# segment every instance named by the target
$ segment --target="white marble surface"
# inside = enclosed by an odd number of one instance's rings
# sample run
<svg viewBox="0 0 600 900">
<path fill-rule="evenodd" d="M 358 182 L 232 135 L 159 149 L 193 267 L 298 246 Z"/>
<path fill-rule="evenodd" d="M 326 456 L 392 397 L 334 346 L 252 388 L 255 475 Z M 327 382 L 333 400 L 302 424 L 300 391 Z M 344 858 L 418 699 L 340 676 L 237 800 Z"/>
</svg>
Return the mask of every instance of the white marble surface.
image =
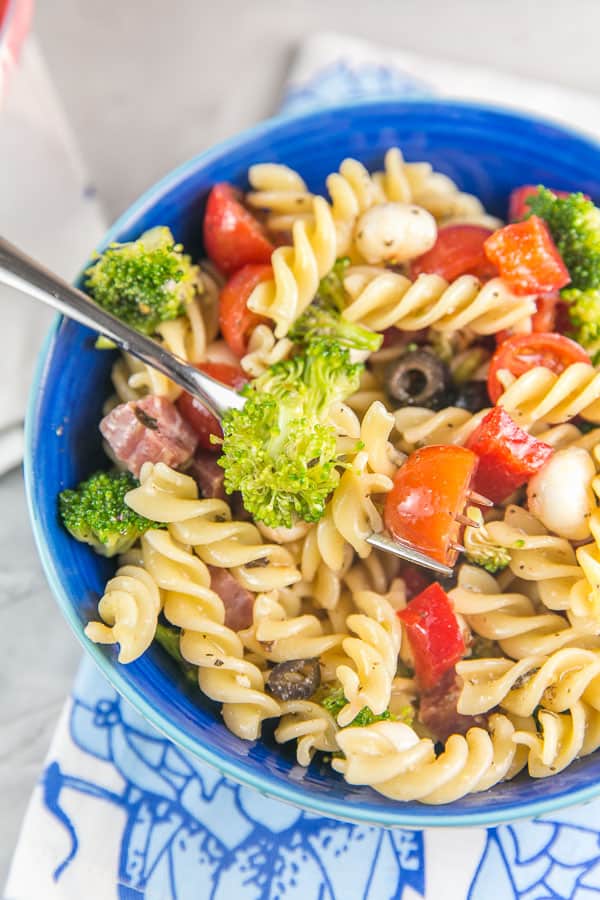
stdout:
<svg viewBox="0 0 600 900">
<path fill-rule="evenodd" d="M 394 46 L 488 65 L 600 93 L 600 62 L 596 36 L 600 30 L 599 0 L 411 0 L 328 0 L 170 0 L 38 0 L 36 30 L 109 218 L 114 218 L 138 193 L 175 164 L 274 109 L 294 47 L 303 36 L 317 30 L 336 29 Z M 2 884 L 29 792 L 38 774 L 61 703 L 68 690 L 79 656 L 78 646 L 57 610 L 44 579 L 31 538 L 20 472 L 0 479 L 0 630 L 4 637 L 0 683 L 0 880 Z"/>
</svg>

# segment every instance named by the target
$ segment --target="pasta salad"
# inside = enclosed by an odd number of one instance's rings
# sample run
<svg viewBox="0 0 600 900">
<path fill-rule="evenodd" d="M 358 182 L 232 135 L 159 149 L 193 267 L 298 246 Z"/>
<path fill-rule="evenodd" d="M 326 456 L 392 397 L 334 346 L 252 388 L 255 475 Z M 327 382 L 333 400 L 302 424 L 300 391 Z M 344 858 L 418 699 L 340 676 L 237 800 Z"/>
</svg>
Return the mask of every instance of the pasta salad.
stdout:
<svg viewBox="0 0 600 900">
<path fill-rule="evenodd" d="M 112 366 L 113 392 L 100 425 L 108 466 L 59 496 L 60 515 L 70 534 L 119 563 L 85 632 L 91 641 L 118 645 L 118 660 L 129 664 L 157 640 L 198 690 L 221 705 L 224 722 L 240 739 L 257 740 L 264 721 L 275 720 L 275 741 L 295 743 L 298 762 L 305 766 L 321 751 L 350 784 L 367 785 L 395 800 L 447 803 L 527 771 L 534 778 L 549 776 L 600 746 L 600 372 L 600 211 L 587 196 L 542 186 L 518 186 L 509 197 L 508 225 L 487 214 L 480 201 L 425 162 L 408 162 L 392 147 L 380 172 L 347 158 L 327 180 L 327 197 L 312 193 L 299 173 L 277 163 L 252 165 L 245 193 L 226 182 L 212 186 L 202 226 L 206 258 L 194 262 L 165 226 L 154 228 L 128 244 L 113 244 L 88 268 L 86 285 L 95 301 L 245 398 L 244 406 L 217 420 L 197 399 L 125 353 Z M 452 578 L 441 579 L 370 546 L 367 538 L 382 531 L 454 569 Z"/>
</svg>

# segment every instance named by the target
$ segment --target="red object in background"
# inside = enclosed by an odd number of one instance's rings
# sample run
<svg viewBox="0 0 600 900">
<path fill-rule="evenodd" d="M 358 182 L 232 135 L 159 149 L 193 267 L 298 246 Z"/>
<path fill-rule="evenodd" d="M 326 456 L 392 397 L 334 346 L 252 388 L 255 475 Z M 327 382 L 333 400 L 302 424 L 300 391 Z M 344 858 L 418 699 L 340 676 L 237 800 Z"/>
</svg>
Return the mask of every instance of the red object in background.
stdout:
<svg viewBox="0 0 600 900">
<path fill-rule="evenodd" d="M 249 338 L 255 326 L 267 320 L 248 308 L 247 302 L 256 284 L 272 279 L 273 271 L 271 265 L 259 264 L 248 264 L 236 272 L 222 288 L 219 299 L 219 322 L 220 330 L 225 340 L 233 352 L 240 358 L 245 355 Z"/>
<path fill-rule="evenodd" d="M 543 220 L 536 216 L 532 216 L 524 221 L 509 225 L 497 230 L 484 243 L 487 258 L 498 267 L 501 276 L 516 295 L 540 294 L 558 290 L 570 282 L 570 277 L 566 267 Z"/>
<path fill-rule="evenodd" d="M 241 201 L 242 193 L 226 182 L 214 185 L 209 194 L 203 223 L 204 245 L 206 253 L 223 274 L 229 275 L 249 263 L 269 263 L 274 248 L 257 218 L 244 207 Z"/>
<path fill-rule="evenodd" d="M 474 479 L 473 490 L 496 503 L 502 502 L 515 490 L 520 487 L 548 461 L 554 451 L 551 446 L 533 437 L 519 427 L 502 407 L 498 406 L 491 410 L 484 418 L 469 438 L 466 446 L 478 456 L 479 462 Z"/>
<path fill-rule="evenodd" d="M 23 42 L 30 28 L 34 5 L 33 0 L 0 0 L 0 102 L 12 70 L 17 62 Z"/>
<path fill-rule="evenodd" d="M 223 434 L 219 421 L 198 399 L 187 392 L 183 392 L 176 401 L 176 405 L 183 418 L 188 422 L 198 437 L 198 446 L 216 453 L 220 453 L 220 446 L 210 442 L 211 435 L 222 438 Z M 248 380 L 240 368 L 225 363 L 209 362 L 196 364 L 196 368 L 218 381 L 239 391 L 246 384 Z"/>
<path fill-rule="evenodd" d="M 498 378 L 498 371 L 507 370 L 517 378 L 536 366 L 543 366 L 560 375 L 569 365 L 578 362 L 592 364 L 589 355 L 578 343 L 567 337 L 553 332 L 513 335 L 502 342 L 494 354 L 489 366 L 487 387 L 491 402 L 495 404 L 505 391 Z"/>
<path fill-rule="evenodd" d="M 414 280 L 421 273 L 437 274 L 450 282 L 464 274 L 471 274 L 483 280 L 487 280 L 499 274 L 497 268 L 487 257 L 484 250 L 484 242 L 494 233 L 490 229 L 480 226 L 464 224 L 445 226 L 438 231 L 436 243 L 430 250 L 411 263 L 411 276 Z"/>
<path fill-rule="evenodd" d="M 509 211 L 508 216 L 510 222 L 516 222 L 522 220 L 524 216 L 530 212 L 530 207 L 526 202 L 528 198 L 538 193 L 538 185 L 522 185 L 511 192 L 509 200 Z M 558 190 L 550 188 L 551 192 L 557 197 L 561 198 L 565 198 L 569 196 L 570 192 L 562 190 Z M 587 195 L 584 196 L 589 199 Z"/>
<path fill-rule="evenodd" d="M 468 449 L 451 445 L 440 445 L 423 448 L 412 453 L 396 474 L 392 489 L 386 496 L 384 508 L 384 521 L 386 527 L 393 537 L 404 541 L 443 564 L 453 565 L 459 555 L 452 545 L 457 539 L 460 529 L 455 517 L 463 512 L 477 465 L 477 457 Z"/>
<path fill-rule="evenodd" d="M 440 679 L 465 654 L 465 643 L 461 627 L 448 596 L 438 583 L 433 583 L 410 601 L 404 610 L 400 610 L 397 614 L 407 633 L 414 659 L 415 673 L 421 687 L 425 689 L 435 686 Z"/>
</svg>

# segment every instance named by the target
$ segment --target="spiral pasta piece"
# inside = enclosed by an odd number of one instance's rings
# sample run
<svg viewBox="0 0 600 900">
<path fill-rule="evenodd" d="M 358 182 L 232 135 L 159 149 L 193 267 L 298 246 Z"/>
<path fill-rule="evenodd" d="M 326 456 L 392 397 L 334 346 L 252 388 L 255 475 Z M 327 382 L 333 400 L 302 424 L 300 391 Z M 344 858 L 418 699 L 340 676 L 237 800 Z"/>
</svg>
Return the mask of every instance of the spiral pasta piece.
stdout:
<svg viewBox="0 0 600 900">
<path fill-rule="evenodd" d="M 323 197 L 315 196 L 312 200 L 314 221 L 308 224 L 301 220 L 294 222 L 292 233 L 292 246 L 278 247 L 272 254 L 273 279 L 257 285 L 250 296 L 247 305 L 253 311 L 275 321 L 275 337 L 284 338 L 291 325 L 304 311 L 316 295 L 320 279 L 331 270 L 336 258 L 336 242 L 335 227 L 330 207 Z"/>
<path fill-rule="evenodd" d="M 487 214 L 481 202 L 476 196 L 460 191 L 454 181 L 445 174 L 434 171 L 430 163 L 424 162 L 407 163 L 398 148 L 391 148 L 386 153 L 384 160 L 384 171 L 374 173 L 372 177 L 374 182 L 379 185 L 387 200 L 416 204 L 428 210 L 441 224 L 458 223 L 480 224 L 495 229 L 501 225 L 501 221 Z"/>
<path fill-rule="evenodd" d="M 499 706 L 516 716 L 529 717 L 540 706 L 554 712 L 563 712 L 568 709 L 578 700 L 583 700 L 596 709 L 600 709 L 600 656 L 597 651 L 574 648 L 560 649 L 548 657 L 529 657 L 516 662 L 506 659 L 463 660 L 457 664 L 457 672 L 463 681 L 458 703 L 458 711 L 466 715 L 477 715 Z"/>
<path fill-rule="evenodd" d="M 267 591 L 288 586 L 300 580 L 301 576 L 288 549 L 277 544 L 265 544 L 258 528 L 251 523 L 232 520 L 230 508 L 226 502 L 216 499 L 198 499 L 197 485 L 193 479 L 168 467 L 162 463 L 147 463 L 142 467 L 139 486 L 127 494 L 126 502 L 135 511 L 157 522 L 168 523 L 170 534 L 182 544 L 192 546 L 199 557 L 207 564 L 221 568 L 228 568 L 242 586 L 253 592 Z"/>
<path fill-rule="evenodd" d="M 222 713 L 228 728 L 235 734 L 245 739 L 255 740 L 260 734 L 262 720 L 279 714 L 278 701 L 264 693 L 263 673 L 252 663 L 244 658 L 244 648 L 239 636 L 225 625 L 225 610 L 222 600 L 210 587 L 210 574 L 205 564 L 188 550 L 180 545 L 165 531 L 150 532 L 153 551 L 152 574 L 164 593 L 164 615 L 169 622 L 181 629 L 180 652 L 187 661 L 198 667 L 198 680 L 201 690 L 210 698 L 223 704 Z"/>
<path fill-rule="evenodd" d="M 490 409 L 486 409 L 474 414 L 457 407 L 448 407 L 437 412 L 426 408 L 414 407 L 404 407 L 394 411 L 395 426 L 400 438 L 399 446 L 407 452 L 412 452 L 414 448 L 438 444 L 455 444 L 461 446 L 465 444 L 469 437 Z"/>
<path fill-rule="evenodd" d="M 527 762 L 529 774 L 535 778 L 547 777 L 563 770 L 576 759 L 591 753 L 600 746 L 600 713 L 579 700 L 567 712 L 559 714 L 544 710 L 538 712 L 539 730 L 517 730 L 512 738 L 515 743 L 528 749 Z"/>
<path fill-rule="evenodd" d="M 502 521 L 490 521 L 480 529 L 466 527 L 464 540 L 466 548 L 476 548 L 478 543 L 488 540 L 493 545 L 506 549 L 510 555 L 509 568 L 517 578 L 536 583 L 540 599 L 546 608 L 553 610 L 567 610 L 571 608 L 571 591 L 576 581 L 580 579 L 582 573 L 572 546 L 568 540 L 549 533 L 539 520 L 520 506 L 510 505 L 506 508 Z M 575 612 L 584 612 L 579 609 Z"/>
<path fill-rule="evenodd" d="M 310 701 L 293 700 L 280 703 L 281 719 L 275 731 L 275 740 L 281 744 L 294 740 L 298 741 L 296 752 L 298 763 L 304 766 L 309 766 L 315 751 L 334 752 L 338 749 L 336 737 L 337 727 L 334 719 L 321 705 Z"/>
<path fill-rule="evenodd" d="M 149 572 L 138 566 L 126 565 L 119 568 L 114 577 L 109 580 L 98 605 L 98 611 L 102 622 L 89 622 L 85 629 L 86 636 L 95 643 L 108 644 L 118 643 L 120 647 L 118 657 L 119 663 L 129 663 L 140 657 L 150 645 L 155 635 L 158 618 L 162 605 L 160 592 L 157 583 Z M 151 534 L 160 532 L 147 532 L 146 541 L 151 540 Z"/>
<path fill-rule="evenodd" d="M 356 456 L 351 464 L 344 472 L 337 487 L 334 491 L 329 504 L 333 525 L 341 537 L 345 541 L 362 557 L 367 557 L 372 550 L 366 540 L 372 532 L 380 532 L 383 528 L 382 518 L 370 495 L 386 493 L 392 488 L 392 481 L 387 475 L 368 471 L 368 453 L 362 449 Z"/>
<path fill-rule="evenodd" d="M 579 547 L 576 552 L 576 556 L 584 577 L 573 586 L 571 597 L 571 602 L 574 609 L 582 615 L 589 615 L 596 619 L 600 619 L 600 508 L 597 503 L 591 514 L 589 521 L 590 529 L 593 542 Z M 600 502 L 600 475 L 596 475 L 592 482 L 592 489 L 598 502 Z M 600 463 L 600 447 L 596 446 L 592 454 L 597 467 Z"/>
<path fill-rule="evenodd" d="M 526 427 L 536 422 L 544 422 L 551 425 L 557 425 L 568 421 L 578 415 L 590 422 L 600 423 L 600 373 L 591 365 L 580 362 L 570 365 L 559 375 L 542 366 L 536 366 L 516 379 L 508 373 L 500 371 L 499 375 L 505 388 L 497 403 L 504 407 L 520 426 Z"/>
<path fill-rule="evenodd" d="M 533 602 L 523 594 L 502 592 L 496 579 L 481 569 L 463 564 L 459 573 L 457 586 L 449 594 L 456 611 L 465 617 L 468 624 L 476 634 L 498 642 L 505 654 L 517 660 L 532 656 L 546 656 L 563 647 L 577 645 L 584 648 L 600 646 L 600 636 L 588 630 L 572 625 L 562 615 L 552 612 L 538 612 Z"/>
<path fill-rule="evenodd" d="M 308 219 L 312 213 L 312 197 L 303 179 L 296 171 L 285 165 L 273 163 L 262 163 L 251 166 L 248 171 L 248 179 L 252 189 L 245 196 L 246 202 L 252 207 L 267 213 L 266 222 L 268 228 L 273 231 L 285 231 L 291 229 L 295 221 L 301 218 Z"/>
<path fill-rule="evenodd" d="M 514 776 L 524 765 L 526 756 L 512 740 L 516 729 L 507 717 L 495 714 L 489 721 L 490 733 L 480 728 L 471 728 L 464 737 L 456 734 L 449 737 L 442 753 L 436 756 L 432 740 L 418 737 L 412 728 L 400 722 L 378 722 L 364 728 L 354 727 L 343 729 L 338 733 L 337 741 L 346 758 L 332 760 L 332 765 L 351 784 L 369 785 L 384 796 L 401 801 L 418 800 L 427 804 L 439 804 L 455 801 L 466 794 L 486 790 L 496 783 Z"/>
<path fill-rule="evenodd" d="M 293 345 L 291 341 L 286 338 L 276 339 L 271 328 L 264 324 L 259 324 L 252 333 L 249 340 L 246 355 L 242 357 L 240 364 L 243 370 L 253 378 L 259 377 L 271 366 L 287 358 Z"/>
<path fill-rule="evenodd" d="M 349 631 L 354 633 L 357 637 L 345 637 L 342 648 L 354 665 L 343 664 L 338 667 L 336 674 L 344 690 L 344 695 L 348 701 L 336 717 L 340 726 L 347 726 L 366 705 L 375 715 L 383 713 L 389 706 L 393 682 L 396 672 L 401 640 L 401 629 L 396 613 L 385 596 L 369 591 L 359 591 L 352 599 L 360 612 L 349 616 L 346 623 Z"/>
<path fill-rule="evenodd" d="M 451 332 L 468 327 L 477 334 L 486 335 L 508 328 L 535 312 L 535 299 L 531 296 L 516 296 L 501 278 L 495 278 L 484 284 L 472 275 L 462 275 L 450 284 L 436 274 L 420 274 L 413 283 L 404 276 L 389 271 L 374 276 L 344 310 L 344 317 L 379 332 L 393 326 L 401 330 L 418 330 L 430 327 L 443 332 Z M 345 279 L 345 286 L 352 273 L 351 269 Z"/>
<path fill-rule="evenodd" d="M 271 662 L 278 663 L 294 659 L 302 659 L 317 658 L 328 651 L 340 646 L 344 638 L 343 634 L 326 633 L 322 622 L 314 615 L 306 614 L 289 617 L 277 590 L 257 595 L 253 611 L 253 626 L 239 634 L 243 642 L 249 650 Z"/>
</svg>

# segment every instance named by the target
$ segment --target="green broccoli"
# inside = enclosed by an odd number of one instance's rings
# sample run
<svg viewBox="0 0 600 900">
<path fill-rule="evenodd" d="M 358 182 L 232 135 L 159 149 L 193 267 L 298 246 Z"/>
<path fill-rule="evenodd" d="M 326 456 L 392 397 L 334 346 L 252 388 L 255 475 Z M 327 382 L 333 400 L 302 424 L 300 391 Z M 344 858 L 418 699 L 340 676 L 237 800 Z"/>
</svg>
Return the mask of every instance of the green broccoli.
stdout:
<svg viewBox="0 0 600 900">
<path fill-rule="evenodd" d="M 343 274 L 349 263 L 348 258 L 338 259 L 331 271 L 321 280 L 317 295 L 311 304 L 290 329 L 289 337 L 295 342 L 305 344 L 316 339 L 324 338 L 333 340 L 342 345 L 350 348 L 372 352 L 380 349 L 383 339 L 383 335 L 344 319 L 343 312 L 345 305 L 345 292 L 343 284 Z"/>
<path fill-rule="evenodd" d="M 168 227 L 157 227 L 143 233 L 138 240 L 125 244 L 113 243 L 107 249 L 87 271 L 86 286 L 98 304 L 137 330 L 148 335 L 154 334 L 161 322 L 174 319 L 182 315 L 195 293 L 197 280 L 197 268 L 191 264 L 190 257 L 182 253 L 182 245 L 176 244 Z"/>
<path fill-rule="evenodd" d="M 181 654 L 180 649 L 180 629 L 158 622 L 155 634 L 155 639 L 172 658 L 181 670 L 187 681 L 197 687 L 198 685 L 198 678 L 197 667 L 186 661 Z"/>
<path fill-rule="evenodd" d="M 339 482 L 339 466 L 343 464 L 338 455 L 335 430 L 326 422 L 327 413 L 332 403 L 343 400 L 355 392 L 358 386 L 362 364 L 351 364 L 348 350 L 335 343 L 317 340 L 293 358 L 276 364 L 245 388 L 246 401 L 242 410 L 228 410 L 222 421 L 224 437 L 219 465 L 225 470 L 225 487 L 228 493 L 241 491 L 245 508 L 256 519 L 271 527 L 290 527 L 296 518 L 309 522 L 317 521 L 324 515 L 326 500 Z"/>
<path fill-rule="evenodd" d="M 413 714 L 412 707 L 403 708 L 400 716 L 393 715 L 389 709 L 380 714 L 374 714 L 369 707 L 364 706 L 350 723 L 348 727 L 365 727 L 379 721 L 402 721 L 408 724 L 412 724 Z M 322 706 L 336 719 L 340 711 L 347 705 L 348 701 L 344 695 L 342 687 L 335 683 L 321 689 L 314 699 Z"/>
<path fill-rule="evenodd" d="M 527 199 L 531 214 L 535 214 L 545 221 L 571 277 L 571 288 L 583 291 L 600 289 L 600 209 L 581 193 L 573 193 L 564 198 L 558 197 L 545 187 L 540 186 L 537 193 Z"/>
<path fill-rule="evenodd" d="M 571 278 L 571 284 L 561 291 L 561 297 L 568 302 L 568 313 L 575 330 L 574 336 L 580 344 L 594 353 L 600 346 L 600 209 L 581 193 L 574 193 L 560 199 L 548 189 L 540 186 L 537 194 L 527 199 L 531 214 L 536 214 L 546 222 Z"/>
<path fill-rule="evenodd" d="M 497 544 L 490 537 L 486 529 L 481 510 L 476 507 L 468 507 L 467 516 L 474 522 L 474 526 L 466 526 L 463 541 L 465 547 L 467 560 L 471 563 L 481 567 L 491 574 L 495 574 L 507 567 L 511 559 L 510 553 L 508 549 Z"/>
<path fill-rule="evenodd" d="M 67 529 L 77 540 L 90 544 L 98 554 L 110 557 L 127 551 L 144 532 L 151 528 L 162 528 L 166 527 L 137 514 L 126 505 L 125 497 L 128 492 L 137 486 L 138 482 L 127 472 L 110 472 L 98 471 L 79 484 L 77 488 L 62 491 L 59 496 L 59 510 L 63 523 Z"/>
</svg>

